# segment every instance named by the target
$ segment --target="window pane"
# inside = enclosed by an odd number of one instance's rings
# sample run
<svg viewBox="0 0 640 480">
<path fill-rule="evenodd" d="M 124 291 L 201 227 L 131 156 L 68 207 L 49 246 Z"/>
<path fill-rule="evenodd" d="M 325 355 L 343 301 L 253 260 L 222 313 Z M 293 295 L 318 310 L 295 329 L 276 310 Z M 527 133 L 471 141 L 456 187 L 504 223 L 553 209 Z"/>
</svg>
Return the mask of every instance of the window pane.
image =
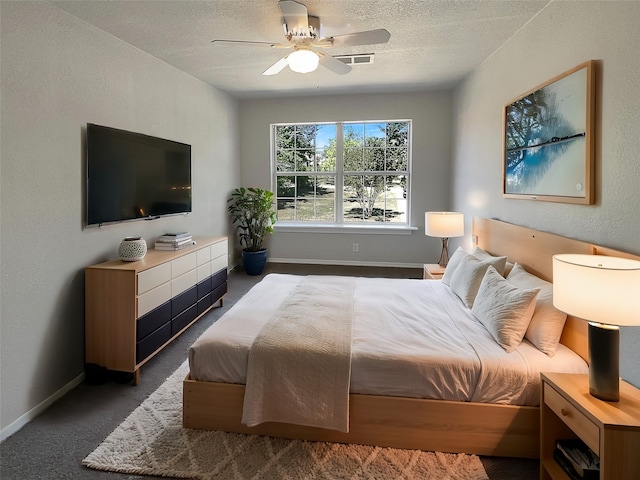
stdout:
<svg viewBox="0 0 640 480">
<path fill-rule="evenodd" d="M 300 149 L 315 149 L 315 137 L 317 128 L 316 125 L 299 125 L 296 127 L 295 148 Z"/>
<path fill-rule="evenodd" d="M 335 146 L 336 138 L 336 134 L 337 128 L 336 124 L 329 124 L 325 125 L 318 125 L 316 135 L 316 148 L 326 148 L 332 144 Z"/>
<path fill-rule="evenodd" d="M 364 152 L 364 171 L 384 171 L 385 165 L 385 152 L 383 148 L 367 148 Z"/>
<path fill-rule="evenodd" d="M 386 170 L 391 171 L 408 171 L 408 148 L 388 148 L 386 152 L 387 157 L 386 162 Z"/>
<path fill-rule="evenodd" d="M 276 197 L 295 197 L 295 188 L 294 177 L 284 176 L 277 176 L 277 188 Z"/>
<path fill-rule="evenodd" d="M 326 150 L 321 150 L 323 149 L 316 150 L 316 170 L 323 172 L 335 172 L 335 147 L 330 147 Z"/>
<path fill-rule="evenodd" d="M 406 177 L 402 176 L 386 176 L 385 204 L 384 221 L 392 223 L 406 223 L 407 219 L 407 200 L 405 196 L 406 181 Z"/>
<path fill-rule="evenodd" d="M 295 158 L 294 154 L 292 150 L 282 150 L 277 152 L 277 171 L 285 171 L 290 172 L 295 171 Z"/>
<path fill-rule="evenodd" d="M 345 148 L 348 146 L 364 146 L 364 124 L 345 124 L 343 133 L 344 143 Z"/>
<path fill-rule="evenodd" d="M 289 148 L 293 148 L 294 144 L 295 132 L 295 126 L 277 126 L 275 130 L 276 134 L 276 147 L 279 149 Z"/>
<path fill-rule="evenodd" d="M 386 127 L 386 123 L 377 123 L 373 124 L 365 124 L 365 146 L 385 146 Z"/>
<path fill-rule="evenodd" d="M 343 206 L 344 222 L 360 222 L 364 220 L 364 201 L 365 195 L 364 180 L 363 176 L 350 175 L 344 177 Z"/>
<path fill-rule="evenodd" d="M 344 171 L 362 171 L 363 167 L 363 149 L 360 147 L 345 147 L 344 154 Z"/>
<path fill-rule="evenodd" d="M 335 177 L 331 176 L 318 176 L 316 182 L 316 220 L 326 222 L 335 222 Z"/>
<path fill-rule="evenodd" d="M 277 199 L 277 217 L 278 221 L 295 221 L 295 205 L 294 200 L 290 199 Z"/>
<path fill-rule="evenodd" d="M 389 122 L 387 125 L 386 130 L 387 146 L 392 147 L 399 147 L 408 145 L 408 122 Z"/>
<path fill-rule="evenodd" d="M 298 150 L 295 152 L 296 164 L 296 171 L 300 172 L 313 171 L 314 169 L 314 162 L 315 156 L 313 150 Z"/>
</svg>

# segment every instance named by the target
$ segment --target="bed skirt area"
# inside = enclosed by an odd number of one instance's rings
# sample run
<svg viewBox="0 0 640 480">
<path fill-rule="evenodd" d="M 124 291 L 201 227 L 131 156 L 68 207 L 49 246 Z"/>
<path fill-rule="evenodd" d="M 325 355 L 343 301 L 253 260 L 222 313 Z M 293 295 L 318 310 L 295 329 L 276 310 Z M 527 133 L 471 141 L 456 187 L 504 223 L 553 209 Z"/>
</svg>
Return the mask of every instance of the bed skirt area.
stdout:
<svg viewBox="0 0 640 480">
<path fill-rule="evenodd" d="M 195 381 L 188 376 L 183 383 L 183 427 L 270 436 L 304 440 L 372 445 L 397 448 L 508 457 L 539 458 L 539 444 L 540 420 L 539 407 L 504 405 L 357 394 L 350 394 L 350 431 L 346 433 L 325 429 L 280 423 L 265 423 L 251 428 L 241 424 L 245 385 Z"/>
</svg>

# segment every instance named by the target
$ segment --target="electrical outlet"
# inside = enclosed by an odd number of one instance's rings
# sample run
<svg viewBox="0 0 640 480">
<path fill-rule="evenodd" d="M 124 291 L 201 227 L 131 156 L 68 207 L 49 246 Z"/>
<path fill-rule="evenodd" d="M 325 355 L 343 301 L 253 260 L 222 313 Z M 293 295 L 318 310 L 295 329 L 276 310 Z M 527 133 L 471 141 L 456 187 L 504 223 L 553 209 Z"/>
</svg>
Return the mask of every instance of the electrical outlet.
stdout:
<svg viewBox="0 0 640 480">
<path fill-rule="evenodd" d="M 353 243 L 352 247 L 352 251 L 355 252 L 359 252 L 359 244 L 357 243 Z"/>
</svg>

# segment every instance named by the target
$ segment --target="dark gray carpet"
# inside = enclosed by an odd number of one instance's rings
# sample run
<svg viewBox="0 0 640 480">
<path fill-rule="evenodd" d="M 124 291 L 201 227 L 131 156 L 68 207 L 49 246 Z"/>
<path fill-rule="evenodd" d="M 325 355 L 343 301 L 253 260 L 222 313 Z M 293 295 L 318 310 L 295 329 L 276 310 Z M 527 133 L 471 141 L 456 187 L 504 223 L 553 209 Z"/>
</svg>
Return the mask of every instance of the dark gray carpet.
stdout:
<svg viewBox="0 0 640 480">
<path fill-rule="evenodd" d="M 149 479 L 158 477 L 128 475 L 91 470 L 81 466 L 81 461 L 101 443 L 143 400 L 159 387 L 166 378 L 177 369 L 186 358 L 189 346 L 260 278 L 247 276 L 241 271 L 233 271 L 229 277 L 229 291 L 222 308 L 215 308 L 141 369 L 140 382 L 136 387 L 111 381 L 99 386 L 82 384 L 60 399 L 46 411 L 0 445 L 0 476 L 1 480 L 44 479 Z M 422 270 L 412 269 L 353 267 L 336 267 L 305 265 L 268 264 L 267 272 L 314 274 L 333 274 L 383 277 L 422 278 Z M 480 457 L 490 480 L 505 480 L 510 479 L 537 480 L 539 476 L 538 461 L 532 460 Z"/>
</svg>

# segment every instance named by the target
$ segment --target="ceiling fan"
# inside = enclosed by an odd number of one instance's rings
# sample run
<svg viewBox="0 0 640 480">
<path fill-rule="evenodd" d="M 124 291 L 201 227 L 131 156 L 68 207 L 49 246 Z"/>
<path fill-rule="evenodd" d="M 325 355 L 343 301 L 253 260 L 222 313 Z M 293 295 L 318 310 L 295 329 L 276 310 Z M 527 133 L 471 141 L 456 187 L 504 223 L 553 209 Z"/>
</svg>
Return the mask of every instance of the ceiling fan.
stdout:
<svg viewBox="0 0 640 480">
<path fill-rule="evenodd" d="M 265 75 L 273 75 L 278 73 L 288 66 L 293 71 L 301 73 L 313 72 L 320 65 L 337 74 L 343 75 L 351 71 L 351 66 L 325 53 L 320 49 L 387 43 L 390 38 L 390 34 L 385 28 L 328 37 L 322 37 L 320 19 L 316 16 L 308 15 L 306 6 L 293 0 L 280 0 L 279 4 L 282 14 L 282 20 L 285 37 L 289 43 L 278 43 L 255 41 L 233 40 L 213 40 L 212 43 L 217 44 L 265 45 L 274 48 L 293 49 L 294 51 L 279 60 L 262 73 Z"/>
</svg>

